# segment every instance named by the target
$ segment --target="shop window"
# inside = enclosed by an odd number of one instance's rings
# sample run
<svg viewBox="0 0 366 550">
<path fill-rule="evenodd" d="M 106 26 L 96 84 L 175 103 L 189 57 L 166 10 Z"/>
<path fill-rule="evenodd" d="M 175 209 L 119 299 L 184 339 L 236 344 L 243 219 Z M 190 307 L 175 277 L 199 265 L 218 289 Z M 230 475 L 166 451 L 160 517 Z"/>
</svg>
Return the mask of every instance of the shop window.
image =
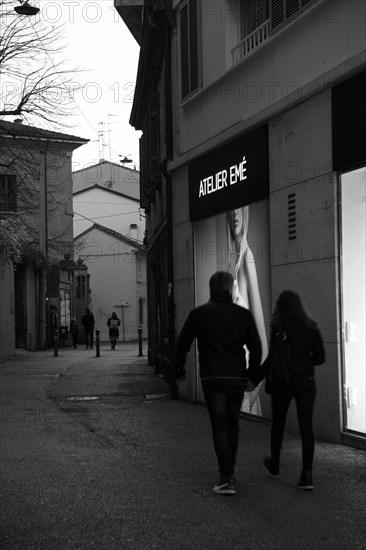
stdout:
<svg viewBox="0 0 366 550">
<path fill-rule="evenodd" d="M 16 212 L 16 175 L 0 174 L 0 211 L 5 212 Z"/>
<path fill-rule="evenodd" d="M 200 85 L 200 62 L 199 58 L 200 52 L 199 6 L 198 0 L 187 0 L 183 5 L 180 11 L 180 44 L 181 66 L 181 74 L 182 98 L 186 97 L 193 92 L 198 90 Z"/>
<path fill-rule="evenodd" d="M 341 175 L 341 268 L 342 322 L 343 366 L 344 426 L 347 431 L 366 434 L 366 346 L 365 342 L 366 324 L 365 312 L 366 292 L 366 216 L 365 208 L 366 167 L 364 167 Z"/>
</svg>

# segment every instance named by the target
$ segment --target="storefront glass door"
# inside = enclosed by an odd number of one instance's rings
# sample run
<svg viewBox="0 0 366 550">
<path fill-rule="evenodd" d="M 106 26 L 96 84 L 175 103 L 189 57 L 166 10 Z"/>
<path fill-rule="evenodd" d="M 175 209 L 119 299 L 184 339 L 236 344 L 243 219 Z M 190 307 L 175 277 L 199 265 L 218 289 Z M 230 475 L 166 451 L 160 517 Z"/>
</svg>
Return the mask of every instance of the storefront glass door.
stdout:
<svg viewBox="0 0 366 550">
<path fill-rule="evenodd" d="M 366 412 L 365 408 L 366 394 L 366 353 L 365 338 L 366 330 L 365 315 L 366 293 L 366 214 L 366 167 L 341 175 L 341 195 L 342 205 L 341 209 L 342 223 L 342 279 L 343 337 L 344 363 L 344 426 L 348 430 L 362 433 L 366 433 Z"/>
</svg>

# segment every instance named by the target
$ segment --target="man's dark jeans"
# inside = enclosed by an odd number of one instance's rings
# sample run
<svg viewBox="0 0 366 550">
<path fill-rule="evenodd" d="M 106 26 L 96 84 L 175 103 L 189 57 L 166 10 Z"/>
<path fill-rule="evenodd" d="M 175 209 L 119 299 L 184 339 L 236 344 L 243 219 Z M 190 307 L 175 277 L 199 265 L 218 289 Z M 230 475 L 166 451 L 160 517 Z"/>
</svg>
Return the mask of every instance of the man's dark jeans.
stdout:
<svg viewBox="0 0 366 550">
<path fill-rule="evenodd" d="M 202 387 L 207 407 L 211 422 L 214 446 L 222 478 L 229 478 L 233 475 L 238 445 L 239 427 L 239 414 L 244 395 L 246 379 L 204 379 L 202 382 Z"/>
<path fill-rule="evenodd" d="M 275 391 L 272 395 L 272 417 L 271 440 L 271 456 L 272 460 L 279 463 L 280 459 L 280 455 L 287 415 L 288 409 L 293 397 L 296 403 L 298 420 L 302 444 L 302 456 L 303 470 L 312 471 L 314 452 L 313 414 L 316 392 L 316 387 L 314 377 L 304 376 L 293 381 L 291 389 L 286 389 Z"/>
<path fill-rule="evenodd" d="M 85 341 L 86 347 L 88 347 L 92 348 L 93 346 L 93 329 L 91 330 L 86 330 L 84 331 L 85 337 Z"/>
</svg>

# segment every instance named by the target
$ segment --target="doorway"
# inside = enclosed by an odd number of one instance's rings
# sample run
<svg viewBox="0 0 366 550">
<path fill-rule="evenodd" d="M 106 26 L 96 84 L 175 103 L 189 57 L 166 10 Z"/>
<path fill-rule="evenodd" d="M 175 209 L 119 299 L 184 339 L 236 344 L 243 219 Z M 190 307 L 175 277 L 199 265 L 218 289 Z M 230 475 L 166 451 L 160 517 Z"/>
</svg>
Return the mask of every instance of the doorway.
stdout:
<svg viewBox="0 0 366 550">
<path fill-rule="evenodd" d="M 366 413 L 365 408 L 366 394 L 366 378 L 365 374 L 366 356 L 365 336 L 366 332 L 365 311 L 366 295 L 366 168 L 364 167 L 341 175 L 341 271 L 343 339 L 343 377 L 344 399 L 344 427 L 348 431 L 366 434 Z"/>
</svg>

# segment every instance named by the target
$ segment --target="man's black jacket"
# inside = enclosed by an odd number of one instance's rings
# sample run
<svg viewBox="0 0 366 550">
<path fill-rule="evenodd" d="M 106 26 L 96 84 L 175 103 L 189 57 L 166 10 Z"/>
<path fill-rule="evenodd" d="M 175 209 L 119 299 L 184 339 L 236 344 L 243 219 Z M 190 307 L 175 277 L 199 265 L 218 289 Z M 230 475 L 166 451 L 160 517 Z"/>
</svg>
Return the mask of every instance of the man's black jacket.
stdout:
<svg viewBox="0 0 366 550">
<path fill-rule="evenodd" d="M 248 347 L 250 367 L 254 369 L 260 365 L 261 357 L 261 344 L 258 332 L 252 314 L 246 309 L 233 303 L 230 293 L 223 292 L 211 295 L 210 301 L 192 310 L 187 319 L 177 340 L 175 359 L 177 373 L 181 373 L 186 360 L 186 355 L 190 348 L 195 337 L 197 338 L 201 379 L 214 378 L 242 378 L 246 376 L 246 357 L 244 345 Z"/>
</svg>

